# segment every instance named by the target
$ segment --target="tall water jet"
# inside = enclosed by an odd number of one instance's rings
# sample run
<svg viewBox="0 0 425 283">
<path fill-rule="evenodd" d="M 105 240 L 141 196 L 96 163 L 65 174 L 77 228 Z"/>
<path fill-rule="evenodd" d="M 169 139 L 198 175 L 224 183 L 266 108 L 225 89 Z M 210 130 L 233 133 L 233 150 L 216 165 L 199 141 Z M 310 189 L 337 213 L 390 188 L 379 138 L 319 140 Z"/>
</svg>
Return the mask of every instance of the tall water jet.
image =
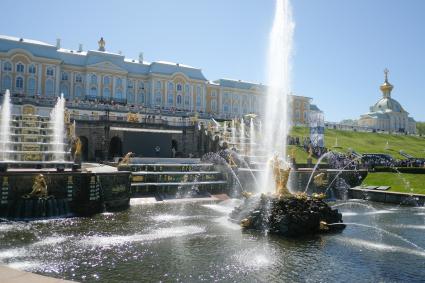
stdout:
<svg viewBox="0 0 425 283">
<path fill-rule="evenodd" d="M 231 139 L 232 147 L 235 147 L 236 148 L 235 144 L 236 142 L 236 126 L 235 119 L 232 119 L 231 126 L 231 132 L 232 136 Z"/>
<path fill-rule="evenodd" d="M 277 153 L 284 161 L 286 157 L 287 136 L 289 128 L 287 105 L 288 101 L 287 97 L 291 89 L 291 62 L 293 43 L 293 35 L 295 25 L 292 18 L 292 9 L 289 0 L 277 0 L 275 10 L 274 20 L 269 39 L 269 44 L 267 68 L 267 83 L 268 87 L 264 112 L 264 147 L 269 161 Z M 267 168 L 263 176 L 259 191 L 264 192 L 275 192 L 275 185 L 269 168 Z"/>
<path fill-rule="evenodd" d="M 240 127 L 239 139 L 240 143 L 240 151 L 242 155 L 246 154 L 246 150 L 245 129 L 245 125 L 244 120 L 245 119 L 241 118 Z"/>
<path fill-rule="evenodd" d="M 1 108 L 1 112 L 0 117 L 1 121 L 0 128 L 0 161 L 6 161 L 10 159 L 10 134 L 11 106 L 10 98 L 10 94 L 9 90 L 6 90 Z"/>
<path fill-rule="evenodd" d="M 56 104 L 52 110 L 50 114 L 50 126 L 53 131 L 53 138 L 51 142 L 53 153 L 53 161 L 59 162 L 61 161 L 65 161 L 65 143 L 64 139 L 65 135 L 65 123 L 64 119 L 65 107 L 65 100 L 62 93 L 58 98 Z"/>
<path fill-rule="evenodd" d="M 256 138 L 255 134 L 255 130 L 254 119 L 252 118 L 250 118 L 250 157 L 255 156 Z"/>
</svg>

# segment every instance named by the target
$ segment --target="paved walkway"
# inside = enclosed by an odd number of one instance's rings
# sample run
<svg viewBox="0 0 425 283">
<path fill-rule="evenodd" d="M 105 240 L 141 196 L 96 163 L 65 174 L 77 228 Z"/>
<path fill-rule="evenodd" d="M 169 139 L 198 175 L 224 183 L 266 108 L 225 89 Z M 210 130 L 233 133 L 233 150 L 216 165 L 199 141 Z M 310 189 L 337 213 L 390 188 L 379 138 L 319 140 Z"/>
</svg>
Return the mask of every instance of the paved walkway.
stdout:
<svg viewBox="0 0 425 283">
<path fill-rule="evenodd" d="M 0 266 L 0 283 L 62 283 L 71 282 L 75 283 L 76 282 L 53 278 L 35 274 L 33 273 L 22 271 L 4 266 Z"/>
</svg>

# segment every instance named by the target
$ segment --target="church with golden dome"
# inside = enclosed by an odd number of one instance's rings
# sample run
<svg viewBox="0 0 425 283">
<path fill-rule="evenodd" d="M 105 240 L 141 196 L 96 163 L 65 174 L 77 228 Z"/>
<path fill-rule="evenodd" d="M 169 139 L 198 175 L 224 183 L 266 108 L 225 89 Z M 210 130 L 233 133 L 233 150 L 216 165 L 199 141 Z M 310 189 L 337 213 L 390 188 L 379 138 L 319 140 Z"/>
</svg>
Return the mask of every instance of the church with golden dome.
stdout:
<svg viewBox="0 0 425 283">
<path fill-rule="evenodd" d="M 367 127 L 376 131 L 395 132 L 412 134 L 416 134 L 416 121 L 411 117 L 409 117 L 409 113 L 402 107 L 400 103 L 391 97 L 391 92 L 393 89 L 393 85 L 388 82 L 388 69 L 384 69 L 385 78 L 385 82 L 379 87 L 383 95 L 381 99 L 373 105 L 368 113 L 361 115 L 358 122 L 359 126 Z"/>
</svg>

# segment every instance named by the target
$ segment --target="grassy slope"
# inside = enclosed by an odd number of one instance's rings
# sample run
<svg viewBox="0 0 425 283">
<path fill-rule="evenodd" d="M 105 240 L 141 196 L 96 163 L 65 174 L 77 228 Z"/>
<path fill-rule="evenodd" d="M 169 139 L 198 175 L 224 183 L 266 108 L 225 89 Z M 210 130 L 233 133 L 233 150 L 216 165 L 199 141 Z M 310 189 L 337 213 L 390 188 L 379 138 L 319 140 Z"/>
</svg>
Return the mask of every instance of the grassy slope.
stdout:
<svg viewBox="0 0 425 283">
<path fill-rule="evenodd" d="M 401 174 L 393 173 L 369 173 L 362 185 L 385 186 L 391 186 L 390 191 L 410 193 L 425 194 L 425 174 L 409 174 L 405 173 Z"/>
<path fill-rule="evenodd" d="M 387 153 L 398 159 L 404 159 L 399 153 L 399 149 L 413 156 L 425 158 L 425 137 L 418 137 L 399 135 L 395 135 L 372 133 L 366 133 L 347 131 L 331 130 L 325 129 L 325 146 L 331 149 L 335 142 L 336 136 L 338 139 L 338 145 L 343 148 L 336 149 L 336 151 L 345 152 L 350 148 L 351 148 L 360 153 Z M 291 131 L 291 135 L 296 136 L 305 137 L 309 135 L 308 133 L 309 129 L 306 127 L 294 127 Z M 386 142 L 388 141 L 390 149 L 385 151 Z"/>
</svg>

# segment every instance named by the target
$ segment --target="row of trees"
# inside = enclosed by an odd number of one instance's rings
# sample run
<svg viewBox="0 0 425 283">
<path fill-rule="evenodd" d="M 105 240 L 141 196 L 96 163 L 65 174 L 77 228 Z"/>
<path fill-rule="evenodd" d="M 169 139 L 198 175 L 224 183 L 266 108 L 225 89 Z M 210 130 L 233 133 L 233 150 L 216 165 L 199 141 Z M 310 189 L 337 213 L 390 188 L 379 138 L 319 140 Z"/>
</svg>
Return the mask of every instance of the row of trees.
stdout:
<svg viewBox="0 0 425 283">
<path fill-rule="evenodd" d="M 418 133 L 418 134 L 423 136 L 424 134 L 425 136 L 425 122 L 417 122 L 416 125 Z"/>
</svg>

